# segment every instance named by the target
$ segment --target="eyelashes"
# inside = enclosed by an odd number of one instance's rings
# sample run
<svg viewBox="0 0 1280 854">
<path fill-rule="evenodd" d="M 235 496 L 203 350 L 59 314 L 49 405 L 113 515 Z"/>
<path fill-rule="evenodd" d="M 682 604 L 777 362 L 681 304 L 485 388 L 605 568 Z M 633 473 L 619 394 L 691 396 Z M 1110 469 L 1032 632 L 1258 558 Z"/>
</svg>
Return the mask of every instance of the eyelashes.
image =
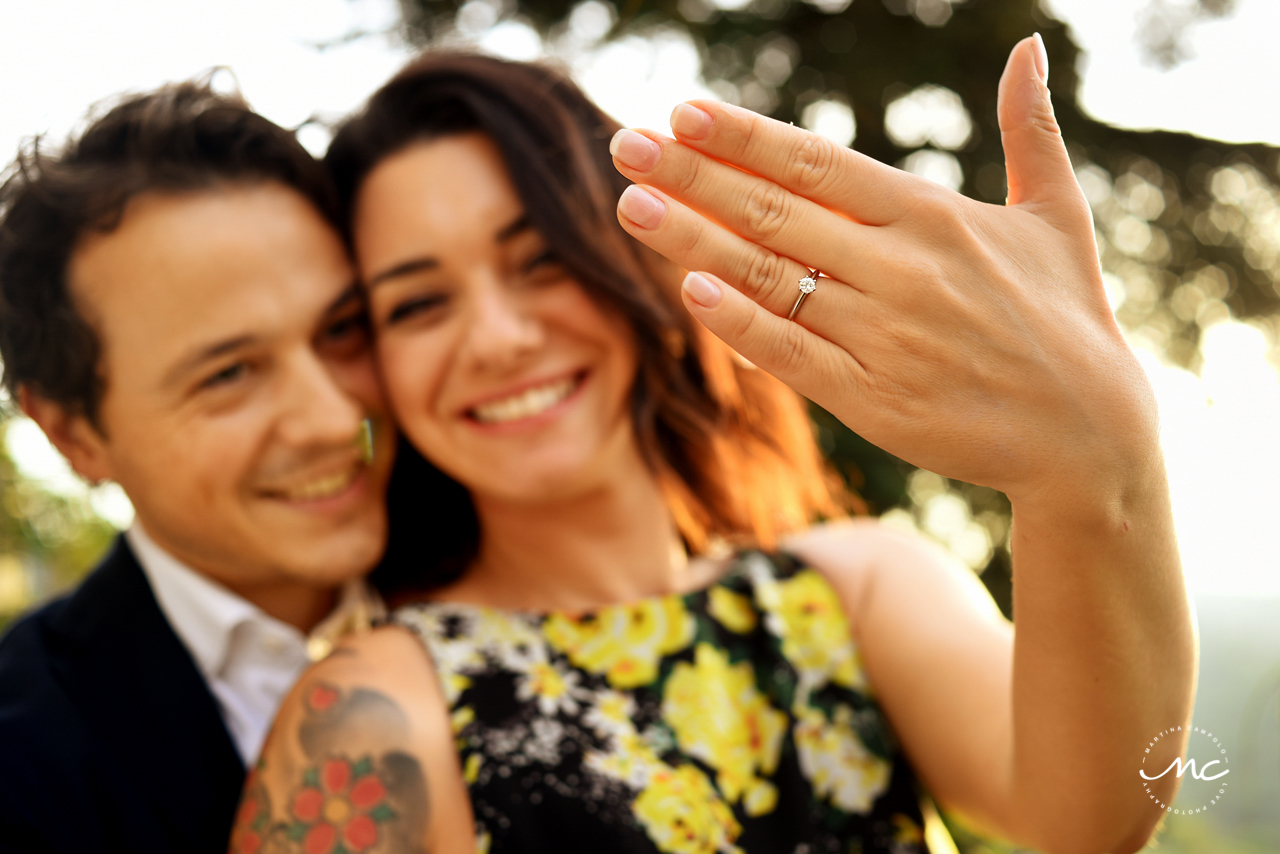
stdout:
<svg viewBox="0 0 1280 854">
<path fill-rule="evenodd" d="M 411 317 L 427 312 L 444 304 L 447 300 L 446 296 L 437 294 L 410 299 L 397 304 L 390 312 L 386 319 L 386 324 L 393 324 Z"/>
</svg>

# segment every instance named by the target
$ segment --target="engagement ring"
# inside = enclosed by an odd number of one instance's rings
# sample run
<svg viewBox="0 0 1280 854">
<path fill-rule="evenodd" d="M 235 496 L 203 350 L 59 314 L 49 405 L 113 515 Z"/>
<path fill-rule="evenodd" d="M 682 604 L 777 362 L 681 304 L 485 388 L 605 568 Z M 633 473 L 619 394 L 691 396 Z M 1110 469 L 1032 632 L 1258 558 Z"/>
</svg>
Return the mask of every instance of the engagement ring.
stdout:
<svg viewBox="0 0 1280 854">
<path fill-rule="evenodd" d="M 818 270 L 815 269 L 810 271 L 808 275 L 799 279 L 798 285 L 801 292 L 787 319 L 792 320 L 797 312 L 801 304 L 807 296 L 815 291 L 817 286 L 817 281 L 821 274 Z"/>
</svg>

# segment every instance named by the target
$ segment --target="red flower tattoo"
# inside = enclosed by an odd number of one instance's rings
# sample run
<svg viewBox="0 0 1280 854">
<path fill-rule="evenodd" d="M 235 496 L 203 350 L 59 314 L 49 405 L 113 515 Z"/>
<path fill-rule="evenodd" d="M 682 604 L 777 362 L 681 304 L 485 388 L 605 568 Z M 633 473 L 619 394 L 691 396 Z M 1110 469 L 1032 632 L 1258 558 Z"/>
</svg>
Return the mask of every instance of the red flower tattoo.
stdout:
<svg viewBox="0 0 1280 854">
<path fill-rule="evenodd" d="M 380 837 L 380 826 L 394 819 L 396 814 L 387 803 L 387 789 L 375 771 L 371 757 L 365 757 L 353 763 L 343 758 L 331 758 L 305 771 L 303 788 L 296 792 L 290 804 L 290 812 L 294 820 L 288 831 L 289 838 L 300 843 L 304 854 L 359 854 L 374 848 Z"/>
<path fill-rule="evenodd" d="M 230 849 L 233 854 L 258 854 L 268 834 L 268 827 L 270 819 L 270 810 L 265 790 L 259 779 L 258 769 L 251 771 L 247 781 L 244 798 L 238 810 Z"/>
</svg>

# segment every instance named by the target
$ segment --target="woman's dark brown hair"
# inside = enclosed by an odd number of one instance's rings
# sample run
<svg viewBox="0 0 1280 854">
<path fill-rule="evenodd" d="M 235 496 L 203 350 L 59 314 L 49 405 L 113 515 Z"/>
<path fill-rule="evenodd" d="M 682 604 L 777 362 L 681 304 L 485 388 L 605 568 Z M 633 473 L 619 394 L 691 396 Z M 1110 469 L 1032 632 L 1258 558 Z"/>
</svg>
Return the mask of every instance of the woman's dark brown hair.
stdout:
<svg viewBox="0 0 1280 854">
<path fill-rule="evenodd" d="M 530 220 L 577 281 L 602 307 L 627 319 L 638 343 L 640 366 L 631 397 L 632 422 L 644 455 L 662 484 L 679 530 L 695 554 L 716 540 L 772 546 L 779 534 L 843 512 L 844 495 L 818 453 L 803 402 L 779 381 L 745 363 L 692 320 L 679 301 L 679 271 L 624 232 L 616 220 L 616 202 L 628 183 L 613 167 L 607 145 L 619 125 L 598 109 L 565 75 L 546 65 L 511 62 L 467 52 L 429 52 L 406 67 L 339 129 L 326 157 L 348 222 L 362 182 L 381 161 L 411 145 L 454 134 L 482 131 L 497 143 Z M 436 586 L 455 578 L 475 554 L 479 528 L 466 491 L 404 447 L 391 488 L 392 544 L 374 579 L 387 591 Z"/>
</svg>

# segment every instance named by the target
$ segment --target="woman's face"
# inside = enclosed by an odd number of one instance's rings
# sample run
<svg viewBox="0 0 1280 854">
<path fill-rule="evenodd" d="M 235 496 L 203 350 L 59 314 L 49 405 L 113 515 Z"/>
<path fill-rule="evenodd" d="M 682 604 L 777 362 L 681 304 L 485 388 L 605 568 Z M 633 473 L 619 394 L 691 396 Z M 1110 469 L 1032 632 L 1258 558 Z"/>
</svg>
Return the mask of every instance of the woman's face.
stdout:
<svg viewBox="0 0 1280 854">
<path fill-rule="evenodd" d="M 569 274 L 529 222 L 497 147 L 482 133 L 468 133 L 414 145 L 382 161 L 365 180 L 357 199 L 353 234 L 362 278 L 368 287 L 380 363 L 391 404 L 406 435 L 424 455 L 471 490 L 474 496 L 521 502 L 575 497 L 602 483 L 622 461 L 637 455 L 628 404 L 638 362 L 634 336 L 623 319 L 601 310 Z"/>
</svg>

